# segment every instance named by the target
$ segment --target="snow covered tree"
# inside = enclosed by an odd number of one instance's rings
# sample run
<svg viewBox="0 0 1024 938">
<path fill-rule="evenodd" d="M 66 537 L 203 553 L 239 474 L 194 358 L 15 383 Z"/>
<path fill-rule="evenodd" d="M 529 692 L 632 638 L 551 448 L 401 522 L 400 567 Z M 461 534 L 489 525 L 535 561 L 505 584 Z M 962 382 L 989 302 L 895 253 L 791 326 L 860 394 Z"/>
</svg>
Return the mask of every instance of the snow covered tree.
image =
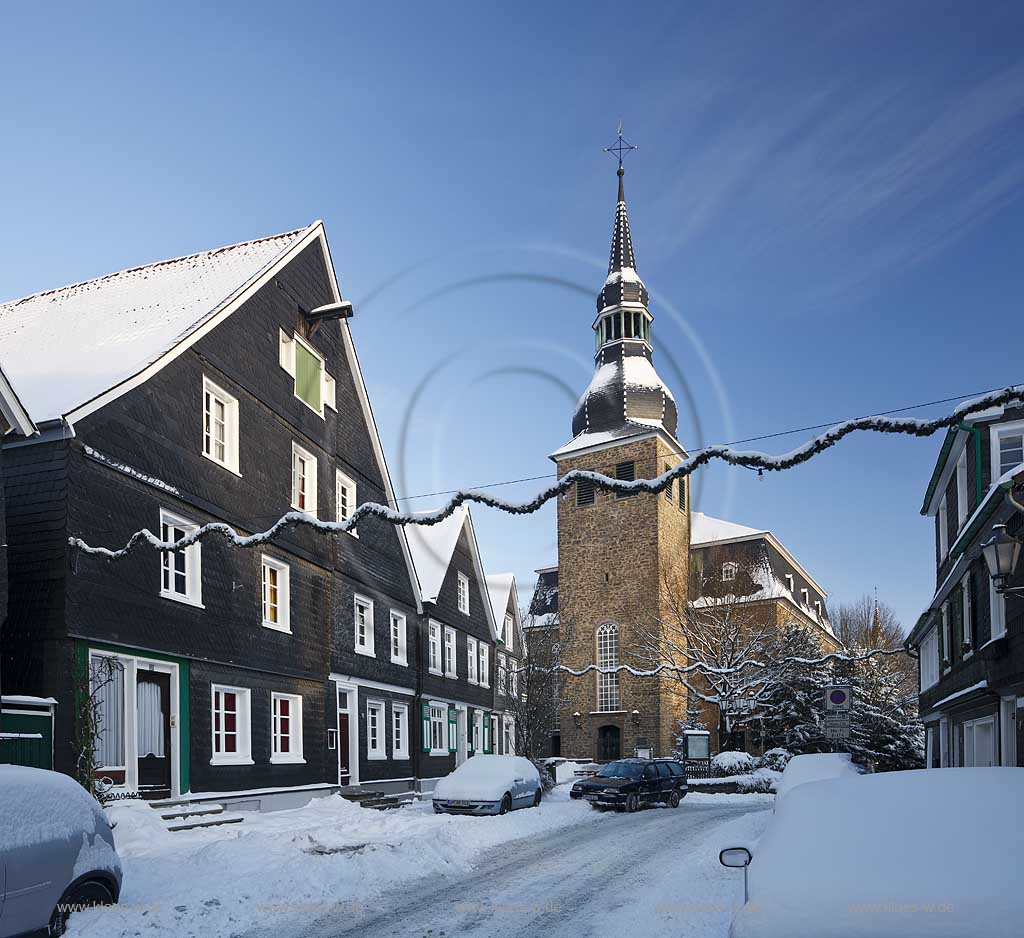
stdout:
<svg viewBox="0 0 1024 938">
<path fill-rule="evenodd" d="M 557 723 L 562 675 L 558 668 L 558 627 L 547 625 L 531 614 L 524 624 L 525 654 L 519 667 L 518 682 L 519 697 L 507 699 L 506 709 L 515 719 L 517 754 L 536 759 L 547 752 L 553 730 Z"/>
</svg>

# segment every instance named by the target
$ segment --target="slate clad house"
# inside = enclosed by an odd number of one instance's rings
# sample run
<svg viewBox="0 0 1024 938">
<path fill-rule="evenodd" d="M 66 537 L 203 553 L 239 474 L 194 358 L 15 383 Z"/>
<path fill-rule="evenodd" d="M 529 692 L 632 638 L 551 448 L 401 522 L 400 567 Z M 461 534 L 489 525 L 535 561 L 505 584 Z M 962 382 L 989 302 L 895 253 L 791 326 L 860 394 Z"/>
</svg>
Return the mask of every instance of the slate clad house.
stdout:
<svg viewBox="0 0 1024 938">
<path fill-rule="evenodd" d="M 497 629 L 471 515 L 464 505 L 444 521 L 432 526 L 409 525 L 407 529 L 423 607 L 418 639 L 420 686 L 418 725 L 420 783 L 422 790 L 431 791 L 435 782 L 476 752 L 494 753 L 498 731 L 493 680 Z"/>
<path fill-rule="evenodd" d="M 1024 535 L 1024 408 L 996 408 L 966 419 L 946 435 L 928 486 L 920 513 L 935 518 L 936 591 L 908 638 L 908 645 L 919 652 L 920 712 L 926 724 L 927 766 L 1024 766 L 1024 593 L 998 593 L 980 548 L 992 535 L 995 524 L 1006 524 L 1008 534 L 1019 539 Z M 1007 583 L 1012 588 L 1024 585 L 1020 569 Z"/>
<path fill-rule="evenodd" d="M 497 731 L 492 735 L 497 753 L 514 755 L 517 750 L 516 701 L 520 699 L 526 682 L 520 677 L 525 651 L 520 608 L 514 575 L 510 573 L 487 575 L 489 598 L 498 632 L 495 654 L 494 721 Z"/>
<path fill-rule="evenodd" d="M 388 732 L 380 722 L 370 724 L 370 752 L 365 739 L 368 698 L 357 678 L 407 689 L 416 684 L 398 658 L 414 656 L 418 598 L 403 530 L 369 519 L 355 532 L 328 536 L 299 527 L 258 548 L 240 549 L 219 538 L 163 555 L 144 547 L 114 562 L 69 549 L 68 537 L 116 548 L 142 527 L 171 542 L 207 522 L 225 522 L 244 534 L 265 529 L 289 510 L 328 520 L 344 519 L 359 501 L 395 501 L 366 393 L 322 223 L 307 228 L 131 270 L 0 305 L 0 342 L 5 366 L 40 428 L 37 437 L 5 444 L 11 609 L 2 655 L 4 688 L 57 698 L 56 768 L 74 773 L 76 692 L 90 687 L 103 715 L 96 770 L 122 792 L 158 797 L 198 791 L 289 790 L 414 772 L 407 758 L 377 764 L 373 754 Z M 392 643 L 396 621 L 405 622 L 405 636 Z"/>
</svg>

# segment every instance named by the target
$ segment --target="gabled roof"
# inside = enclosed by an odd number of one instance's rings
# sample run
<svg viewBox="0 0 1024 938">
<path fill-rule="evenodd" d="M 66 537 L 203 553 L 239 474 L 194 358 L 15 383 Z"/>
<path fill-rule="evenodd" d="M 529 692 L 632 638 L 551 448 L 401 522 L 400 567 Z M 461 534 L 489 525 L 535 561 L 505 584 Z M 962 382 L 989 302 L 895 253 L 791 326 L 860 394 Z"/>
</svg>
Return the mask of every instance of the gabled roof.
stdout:
<svg viewBox="0 0 1024 938">
<path fill-rule="evenodd" d="M 513 628 L 516 634 L 516 640 L 513 644 L 511 654 L 516 655 L 521 654 L 524 643 L 523 626 L 519 604 L 517 588 L 514 574 L 510 573 L 491 574 L 486 577 L 488 593 L 496 624 L 500 622 L 504 627 L 504 617 L 507 612 L 510 596 L 513 604 Z"/>
<path fill-rule="evenodd" d="M 38 422 L 66 416 L 146 369 L 240 296 L 249 285 L 293 247 L 312 238 L 320 222 L 309 227 L 170 260 L 135 267 L 95 279 L 0 304 L 0 347 L 3 363 L 29 411 Z"/>
<path fill-rule="evenodd" d="M 12 429 L 23 436 L 32 436 L 38 432 L 29 414 L 22 404 L 12 385 L 6 376 L 1 366 L 0 369 L 0 414 Z M 4 435 L 0 431 L 0 436 Z"/>
<path fill-rule="evenodd" d="M 761 536 L 768 534 L 767 530 L 760 530 L 728 521 L 714 518 L 700 512 L 692 511 L 691 516 L 691 524 L 690 533 L 691 545 L 697 545 L 714 542 Z"/>
<path fill-rule="evenodd" d="M 411 524 L 404 525 L 419 589 L 419 595 L 423 602 L 436 603 L 461 534 L 466 529 L 475 572 L 481 592 L 487 600 L 483 604 L 493 639 L 497 640 L 498 632 L 496 618 L 491 604 L 489 587 L 483 566 L 470 511 L 467 506 L 461 505 L 447 518 L 433 525 Z"/>
</svg>

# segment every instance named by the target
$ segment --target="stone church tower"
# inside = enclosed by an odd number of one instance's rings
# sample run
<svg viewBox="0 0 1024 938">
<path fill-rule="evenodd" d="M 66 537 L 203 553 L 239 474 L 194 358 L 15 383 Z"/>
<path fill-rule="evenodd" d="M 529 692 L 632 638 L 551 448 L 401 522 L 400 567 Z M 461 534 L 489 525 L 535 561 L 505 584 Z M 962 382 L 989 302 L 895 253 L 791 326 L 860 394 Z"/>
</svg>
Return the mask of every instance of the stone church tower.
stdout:
<svg viewBox="0 0 1024 938">
<path fill-rule="evenodd" d="M 682 480 L 664 493 L 620 497 L 581 483 L 557 503 L 560 653 L 562 664 L 577 670 L 587 665 L 651 667 L 642 647 L 686 605 L 689 575 L 689 484 Z M 637 272 L 624 195 L 622 167 L 620 162 L 617 204 L 607 278 L 597 298 L 595 374 L 577 405 L 572 424 L 573 439 L 552 455 L 559 477 L 574 469 L 594 470 L 619 479 L 652 478 L 678 463 L 686 455 L 676 437 L 678 408 L 653 366 L 648 292 Z M 631 756 L 649 749 L 654 756 L 670 754 L 677 722 L 685 717 L 686 701 L 676 677 L 638 677 L 622 671 L 616 676 L 591 672 L 581 677 L 565 676 L 560 717 L 561 755 L 572 758 L 608 759 Z"/>
</svg>

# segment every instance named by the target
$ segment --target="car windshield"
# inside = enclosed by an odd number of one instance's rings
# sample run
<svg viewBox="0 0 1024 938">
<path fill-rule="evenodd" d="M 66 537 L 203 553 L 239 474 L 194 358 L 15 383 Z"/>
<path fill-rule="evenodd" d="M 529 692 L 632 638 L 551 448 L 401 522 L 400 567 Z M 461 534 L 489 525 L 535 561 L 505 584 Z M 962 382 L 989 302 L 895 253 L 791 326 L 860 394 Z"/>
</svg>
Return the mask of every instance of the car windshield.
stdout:
<svg viewBox="0 0 1024 938">
<path fill-rule="evenodd" d="M 599 777 L 612 778 L 617 778 L 638 779 L 642 777 L 643 769 L 643 765 L 641 764 L 622 762 L 613 762 L 603 767 L 597 774 Z"/>
</svg>

